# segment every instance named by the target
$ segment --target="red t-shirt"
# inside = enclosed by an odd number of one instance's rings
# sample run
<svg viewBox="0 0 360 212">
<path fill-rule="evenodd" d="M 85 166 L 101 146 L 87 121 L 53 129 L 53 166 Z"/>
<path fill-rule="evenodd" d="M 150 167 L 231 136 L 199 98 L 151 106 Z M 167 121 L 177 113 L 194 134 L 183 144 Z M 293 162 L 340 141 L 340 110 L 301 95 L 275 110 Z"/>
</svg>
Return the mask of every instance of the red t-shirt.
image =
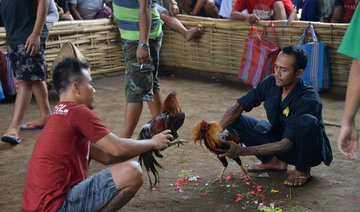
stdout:
<svg viewBox="0 0 360 212">
<path fill-rule="evenodd" d="M 273 10 L 273 6 L 276 1 L 277 0 L 236 0 L 233 6 L 233 7 L 232 11 L 236 11 L 240 12 L 244 10 L 247 10 L 249 14 L 254 14 L 258 16 L 261 20 L 268 20 L 272 17 L 274 12 Z M 290 13 L 294 12 L 294 7 L 291 1 L 292 0 L 281 0 L 284 4 L 287 15 L 292 14 Z"/>
<path fill-rule="evenodd" d="M 359 2 L 360 1 L 349 0 L 343 0 L 344 4 L 344 22 L 345 22 L 349 23 L 351 20 L 354 13 Z"/>
<path fill-rule="evenodd" d="M 111 132 L 103 125 L 94 112 L 90 110 L 87 106 L 70 102 L 60 102 L 46 124 L 35 144 L 31 158 L 29 163 L 21 207 L 23 211 L 57 211 L 62 205 L 68 189 L 74 185 L 84 180 L 87 176 L 87 171 L 89 163 L 89 157 L 90 143 L 94 143 Z"/>
</svg>

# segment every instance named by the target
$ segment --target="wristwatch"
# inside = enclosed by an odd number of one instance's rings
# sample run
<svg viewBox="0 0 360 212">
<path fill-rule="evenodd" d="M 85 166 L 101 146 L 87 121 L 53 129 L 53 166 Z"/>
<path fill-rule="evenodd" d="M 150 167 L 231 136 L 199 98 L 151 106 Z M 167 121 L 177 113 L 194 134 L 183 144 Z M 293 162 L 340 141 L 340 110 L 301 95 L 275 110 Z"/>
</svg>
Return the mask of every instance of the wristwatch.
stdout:
<svg viewBox="0 0 360 212">
<path fill-rule="evenodd" d="M 138 46 L 138 48 L 149 49 L 150 49 L 150 45 L 147 43 L 139 43 Z"/>
</svg>

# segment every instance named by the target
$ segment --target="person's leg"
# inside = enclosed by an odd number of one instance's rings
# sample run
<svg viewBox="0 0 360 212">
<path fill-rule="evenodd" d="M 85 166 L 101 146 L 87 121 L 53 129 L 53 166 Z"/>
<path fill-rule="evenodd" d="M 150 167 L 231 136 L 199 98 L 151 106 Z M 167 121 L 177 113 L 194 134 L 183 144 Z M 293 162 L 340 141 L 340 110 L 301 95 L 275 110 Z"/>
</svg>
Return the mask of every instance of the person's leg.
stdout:
<svg viewBox="0 0 360 212">
<path fill-rule="evenodd" d="M 125 113 L 124 126 L 122 131 L 120 135 L 120 137 L 126 138 L 130 138 L 132 136 L 135 129 L 137 125 L 141 115 L 143 107 L 143 103 L 126 103 L 125 109 Z"/>
<path fill-rule="evenodd" d="M 101 211 L 105 212 L 106 211 L 116 211 L 125 205 L 129 201 L 131 200 L 143 183 L 143 178 L 142 171 L 141 167 L 139 163 L 134 161 L 130 161 L 123 164 L 117 165 L 111 168 L 112 172 L 112 176 L 116 187 L 119 192 L 117 195 L 112 198 L 112 199 Z"/>
<path fill-rule="evenodd" d="M 271 128 L 270 124 L 266 121 L 260 121 L 252 117 L 242 114 L 234 123 L 227 128 L 228 131 L 233 134 L 240 138 L 241 142 L 247 146 L 255 146 L 269 143 L 274 142 L 279 140 L 279 136 L 274 134 L 269 133 L 270 128 Z M 249 168 L 249 171 L 274 170 L 282 171 L 287 169 L 287 164 L 272 155 L 273 156 L 255 156 L 262 162 L 259 164 L 255 164 Z"/>
<path fill-rule="evenodd" d="M 122 48 L 124 53 L 125 59 L 125 66 L 126 64 L 124 81 L 125 83 L 125 90 L 126 102 L 125 109 L 124 124 L 123 129 L 120 136 L 126 138 L 130 138 L 133 134 L 141 115 L 143 107 L 143 101 L 151 101 L 152 97 L 152 93 L 148 94 L 151 90 L 152 70 L 144 70 L 146 69 L 139 70 L 142 65 L 137 63 L 136 53 L 138 42 L 125 40 L 122 40 Z M 145 66 L 152 69 L 153 69 L 153 66 Z"/>
<path fill-rule="evenodd" d="M 45 81 L 36 81 L 32 82 L 32 90 L 35 98 L 39 107 L 40 111 L 40 117 L 37 121 L 40 125 L 44 125 L 47 121 L 47 120 L 51 113 L 51 111 L 48 98 L 48 93 L 47 86 Z"/>
<path fill-rule="evenodd" d="M 161 14 L 160 13 L 161 19 L 165 24 L 168 27 L 172 30 L 180 34 L 188 41 L 197 38 L 203 33 L 203 29 L 201 24 L 198 24 L 198 26 L 187 29 L 178 19 L 172 16 L 170 16 L 167 12 L 163 12 Z"/>
<path fill-rule="evenodd" d="M 63 205 L 59 208 L 58 212 L 67 211 L 116 211 L 125 205 L 136 193 L 141 186 L 143 182 L 142 170 L 138 162 L 132 161 L 121 163 L 94 174 L 79 183 L 68 189 L 67 194 L 64 200 Z"/>
<path fill-rule="evenodd" d="M 296 140 L 293 148 L 289 152 L 279 155 L 279 157 L 290 163 L 294 165 L 296 170 L 284 181 L 284 184 L 290 186 L 300 186 L 304 184 L 309 180 L 311 176 L 310 171 L 311 167 L 317 166 L 322 162 L 321 149 L 322 138 L 320 126 L 319 122 L 316 117 L 306 114 L 301 116 L 297 122 L 296 129 L 295 128 L 296 136 Z"/>
<path fill-rule="evenodd" d="M 162 98 L 160 90 L 160 85 L 158 76 L 159 64 L 160 51 L 162 40 L 162 35 L 155 39 L 152 39 L 149 41 L 150 45 L 150 50 L 153 66 L 154 64 L 154 70 L 152 73 L 152 87 L 151 92 L 152 90 L 153 97 L 152 101 L 148 101 L 148 105 L 150 112 L 152 116 L 153 117 L 161 113 L 163 105 Z"/>
<path fill-rule="evenodd" d="M 186 14 L 190 14 L 192 10 L 191 8 L 192 2 L 192 0 L 182 0 L 181 2 L 183 10 L 184 10 Z"/>
<path fill-rule="evenodd" d="M 30 103 L 32 97 L 31 82 L 29 81 L 18 80 L 18 87 L 14 108 L 13 115 L 9 126 L 5 134 L 11 135 L 17 137 L 21 136 L 20 135 L 19 130 L 19 126 L 22 121 L 27 107 Z"/>
<path fill-rule="evenodd" d="M 162 101 L 162 97 L 160 91 L 156 91 L 158 92 L 154 92 L 154 98 L 152 102 L 148 102 L 148 106 L 151 114 L 152 116 L 153 117 L 161 113 L 162 111 L 162 106 L 163 108 Z"/>
<path fill-rule="evenodd" d="M 285 7 L 282 1 L 276 1 L 273 6 L 274 16 L 273 14 L 273 19 L 276 20 L 286 20 L 287 18 Z"/>
<path fill-rule="evenodd" d="M 208 17 L 215 18 L 219 18 L 219 10 L 221 2 L 220 2 L 218 6 L 215 4 L 217 4 L 216 0 L 207 0 L 203 8 L 206 13 Z"/>
<path fill-rule="evenodd" d="M 22 125 L 20 129 L 38 129 L 43 127 L 51 113 L 48 97 L 48 93 L 46 83 L 45 81 L 46 77 L 46 67 L 44 54 L 45 52 L 45 44 L 41 44 L 39 51 L 36 55 L 32 56 L 28 56 L 24 57 L 22 68 L 23 70 L 22 77 L 26 78 L 31 80 L 31 89 L 35 97 L 40 110 L 40 116 L 37 121 L 27 123 Z"/>
</svg>

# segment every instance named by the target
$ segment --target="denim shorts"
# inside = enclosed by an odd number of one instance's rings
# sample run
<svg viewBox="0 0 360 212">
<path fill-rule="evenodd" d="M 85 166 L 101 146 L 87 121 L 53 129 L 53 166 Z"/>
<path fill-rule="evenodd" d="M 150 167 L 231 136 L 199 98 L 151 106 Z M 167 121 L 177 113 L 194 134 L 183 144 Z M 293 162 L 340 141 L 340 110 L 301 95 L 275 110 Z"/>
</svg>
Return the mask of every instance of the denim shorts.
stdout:
<svg viewBox="0 0 360 212">
<path fill-rule="evenodd" d="M 46 77 L 45 73 L 46 69 L 44 53 L 45 49 L 45 44 L 40 44 L 40 48 L 38 53 L 32 56 L 26 53 L 25 44 L 9 44 L 8 47 L 9 57 L 10 55 L 11 68 L 15 71 L 16 75 L 16 79 L 20 80 L 29 81 L 44 81 Z"/>
<path fill-rule="evenodd" d="M 162 39 L 162 35 L 157 38 L 149 40 L 151 59 L 150 63 L 141 64 L 137 63 L 136 53 L 138 46 L 138 42 L 122 39 L 121 43 L 125 58 L 125 93 L 126 99 L 128 103 L 140 103 L 145 101 L 148 102 L 153 101 L 154 93 L 160 91 L 160 86 L 158 77 L 159 55 Z"/>
<path fill-rule="evenodd" d="M 84 211 L 88 212 L 93 211 L 99 211 L 106 205 L 107 205 L 114 196 L 117 195 L 118 191 L 115 186 L 112 176 L 110 167 L 102 171 L 95 174 L 89 177 L 83 181 L 69 189 L 66 197 L 62 206 L 58 211 L 60 212 L 67 211 Z"/>
</svg>

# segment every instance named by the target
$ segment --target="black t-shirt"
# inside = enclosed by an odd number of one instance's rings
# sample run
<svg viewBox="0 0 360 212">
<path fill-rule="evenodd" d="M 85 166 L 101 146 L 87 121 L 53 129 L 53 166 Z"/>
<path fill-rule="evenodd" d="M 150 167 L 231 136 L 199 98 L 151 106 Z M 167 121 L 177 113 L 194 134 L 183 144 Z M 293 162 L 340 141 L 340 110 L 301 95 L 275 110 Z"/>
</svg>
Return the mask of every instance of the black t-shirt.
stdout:
<svg viewBox="0 0 360 212">
<path fill-rule="evenodd" d="M 38 0 L 1 0 L 1 13 L 7 36 L 7 40 L 8 44 L 21 44 L 26 42 L 26 40 L 32 32 L 35 25 L 38 4 Z M 41 41 L 43 44 L 46 40 L 48 33 L 47 29 L 45 24 L 41 34 Z"/>
<path fill-rule="evenodd" d="M 261 82 L 256 88 L 251 90 L 245 95 L 238 98 L 237 101 L 242 107 L 247 112 L 258 106 L 264 102 L 264 106 L 268 120 L 271 125 L 271 130 L 282 135 L 282 138 L 286 138 L 294 142 L 296 142 L 295 130 L 297 121 L 298 121 L 300 116 L 306 114 L 310 114 L 318 119 L 320 126 L 319 136 L 323 142 L 322 143 L 322 148 L 323 160 L 326 165 L 330 164 L 332 157 L 331 147 L 328 138 L 326 134 L 322 116 L 322 105 L 320 97 L 316 90 L 305 84 L 303 80 L 300 80 L 297 84 L 283 101 L 281 101 L 282 88 L 275 85 L 275 75 L 270 75 Z"/>
</svg>

